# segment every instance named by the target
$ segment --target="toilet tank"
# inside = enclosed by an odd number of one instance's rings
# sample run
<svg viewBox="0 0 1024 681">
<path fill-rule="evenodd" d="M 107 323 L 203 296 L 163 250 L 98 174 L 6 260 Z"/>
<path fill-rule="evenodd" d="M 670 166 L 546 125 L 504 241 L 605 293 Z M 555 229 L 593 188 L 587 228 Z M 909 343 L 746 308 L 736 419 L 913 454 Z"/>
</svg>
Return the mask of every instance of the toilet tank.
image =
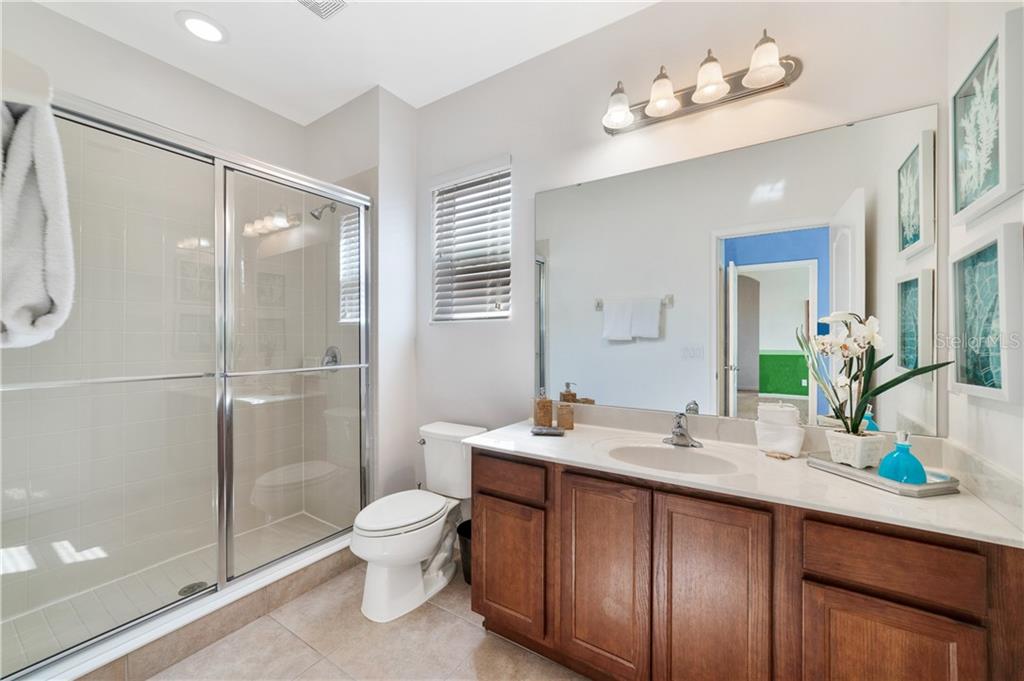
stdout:
<svg viewBox="0 0 1024 681">
<path fill-rule="evenodd" d="M 455 499 L 467 499 L 471 497 L 471 448 L 462 444 L 463 439 L 485 432 L 485 428 L 442 422 L 435 422 L 420 427 L 419 431 L 422 441 L 426 479 L 425 486 L 430 491 Z"/>
</svg>

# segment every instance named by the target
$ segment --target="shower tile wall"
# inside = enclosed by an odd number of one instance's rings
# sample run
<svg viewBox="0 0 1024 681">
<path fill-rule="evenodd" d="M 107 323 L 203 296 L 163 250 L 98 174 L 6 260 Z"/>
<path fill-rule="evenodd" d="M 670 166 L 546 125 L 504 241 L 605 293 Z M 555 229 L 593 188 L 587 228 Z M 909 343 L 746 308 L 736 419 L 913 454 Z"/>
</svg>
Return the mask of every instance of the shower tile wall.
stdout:
<svg viewBox="0 0 1024 681">
<path fill-rule="evenodd" d="M 216 423 L 214 378 L 9 390 L 2 395 L 2 608 L 5 643 L 4 673 L 176 599 L 179 584 L 126 584 L 128 605 L 87 608 L 83 593 L 215 542 Z M 213 166 L 64 120 L 58 122 L 68 179 L 76 268 L 76 293 L 71 317 L 54 339 L 30 348 L 3 350 L 0 359 L 3 385 L 79 379 L 214 371 Z M 199 578 L 215 582 L 214 569 L 202 567 Z"/>
</svg>

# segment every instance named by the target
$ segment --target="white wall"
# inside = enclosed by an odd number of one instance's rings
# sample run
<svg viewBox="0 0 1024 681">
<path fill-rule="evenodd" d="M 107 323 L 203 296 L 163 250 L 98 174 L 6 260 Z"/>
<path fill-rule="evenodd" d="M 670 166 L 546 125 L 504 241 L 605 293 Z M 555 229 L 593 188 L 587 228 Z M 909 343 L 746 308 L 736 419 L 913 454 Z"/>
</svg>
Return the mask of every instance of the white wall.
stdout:
<svg viewBox="0 0 1024 681">
<path fill-rule="evenodd" d="M 1024 405 L 1020 402 L 1015 404 L 951 393 L 949 401 L 949 438 L 965 449 L 1011 475 L 1019 481 L 1024 475 Z M 950 99 L 1001 27 L 1006 12 L 1015 7 L 1020 7 L 1019 3 L 951 6 L 947 46 L 948 54 L 946 96 Z M 1024 195 L 1019 194 L 992 211 L 983 222 L 1019 222 L 1024 220 Z M 954 224 L 949 229 L 949 248 L 954 250 L 974 237 L 962 225 Z M 1022 305 L 1020 291 L 1010 294 L 1014 297 L 1011 304 Z M 1024 381 L 1024 376 L 1007 376 L 1007 380 Z M 948 166 L 941 166 L 944 177 L 948 178 Z M 1024 12 L 1017 12 L 1018 20 L 1023 20 Z"/>
<path fill-rule="evenodd" d="M 415 349 L 416 317 L 415 273 L 416 221 L 416 110 L 384 89 L 380 89 L 380 199 L 377 205 L 378 235 L 376 269 L 378 282 L 376 311 L 377 315 L 377 417 L 379 421 L 378 458 L 378 491 L 384 494 L 413 487 L 417 479 L 422 480 L 422 456 L 417 441 L 416 401 L 417 370 Z"/>
<path fill-rule="evenodd" d="M 533 195 L 538 191 L 650 167 L 939 101 L 945 94 L 946 7 L 933 4 L 702 4 L 662 3 L 421 109 L 419 141 L 418 313 L 419 421 L 439 419 L 493 426 L 528 417 L 533 386 Z M 513 172 L 513 308 L 510 320 L 440 324 L 429 323 L 430 263 L 429 178 L 505 153 L 511 153 Z M 743 67 L 764 25 L 779 40 L 782 51 L 799 55 L 805 62 L 805 72 L 793 88 L 700 115 L 613 138 L 604 135 L 599 120 L 615 80 L 622 79 L 634 102 L 642 99 L 659 64 L 666 64 L 679 85 L 691 82 L 704 51 L 710 44 L 728 71 Z"/>
<path fill-rule="evenodd" d="M 304 162 L 303 127 L 187 73 L 114 40 L 35 3 L 25 2 L 2 2 L 3 47 L 29 60 L 47 71 L 54 89 L 73 94 L 213 143 L 223 148 L 301 172 Z"/>
<path fill-rule="evenodd" d="M 743 271 L 743 274 L 760 282 L 759 329 L 759 348 L 762 352 L 783 350 L 792 351 L 799 350 L 795 337 L 795 329 L 806 324 L 804 302 L 809 299 L 809 268 L 804 266 L 787 269 L 776 269 L 757 271 Z"/>
</svg>

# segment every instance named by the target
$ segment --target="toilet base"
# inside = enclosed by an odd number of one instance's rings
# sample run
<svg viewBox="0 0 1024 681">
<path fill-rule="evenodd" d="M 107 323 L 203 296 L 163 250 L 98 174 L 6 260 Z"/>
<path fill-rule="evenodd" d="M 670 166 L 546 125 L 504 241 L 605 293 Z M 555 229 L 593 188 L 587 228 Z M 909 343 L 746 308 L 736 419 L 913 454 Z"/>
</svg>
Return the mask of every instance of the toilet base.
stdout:
<svg viewBox="0 0 1024 681">
<path fill-rule="evenodd" d="M 454 560 L 455 528 L 460 518 L 457 502 L 449 506 L 449 513 L 444 520 L 444 530 L 440 541 L 427 559 L 407 565 L 386 564 L 382 561 L 368 560 L 365 579 L 361 611 L 371 621 L 382 623 L 391 621 L 414 610 L 448 585 L 456 571 L 456 565 Z"/>
<path fill-rule="evenodd" d="M 412 611 L 424 603 L 448 585 L 456 570 L 454 562 L 449 562 L 436 571 L 424 573 L 419 563 L 409 566 L 387 566 L 376 564 L 367 564 L 361 612 L 371 621 L 382 623 L 394 620 Z"/>
</svg>

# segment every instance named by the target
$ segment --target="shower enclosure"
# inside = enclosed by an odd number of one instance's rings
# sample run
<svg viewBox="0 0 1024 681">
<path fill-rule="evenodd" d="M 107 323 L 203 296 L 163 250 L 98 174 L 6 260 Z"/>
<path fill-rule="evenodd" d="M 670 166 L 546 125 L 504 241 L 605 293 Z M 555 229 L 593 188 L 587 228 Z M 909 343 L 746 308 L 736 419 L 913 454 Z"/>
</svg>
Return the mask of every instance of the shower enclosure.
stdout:
<svg viewBox="0 0 1024 681">
<path fill-rule="evenodd" d="M 349 528 L 365 497 L 367 373 L 367 197 L 249 160 L 220 153 L 199 142 L 81 101 L 58 110 L 75 242 L 76 292 L 72 317 L 50 342 L 0 352 L 2 505 L 2 675 L 9 676 L 187 600 L 229 587 L 234 579 Z"/>
</svg>

